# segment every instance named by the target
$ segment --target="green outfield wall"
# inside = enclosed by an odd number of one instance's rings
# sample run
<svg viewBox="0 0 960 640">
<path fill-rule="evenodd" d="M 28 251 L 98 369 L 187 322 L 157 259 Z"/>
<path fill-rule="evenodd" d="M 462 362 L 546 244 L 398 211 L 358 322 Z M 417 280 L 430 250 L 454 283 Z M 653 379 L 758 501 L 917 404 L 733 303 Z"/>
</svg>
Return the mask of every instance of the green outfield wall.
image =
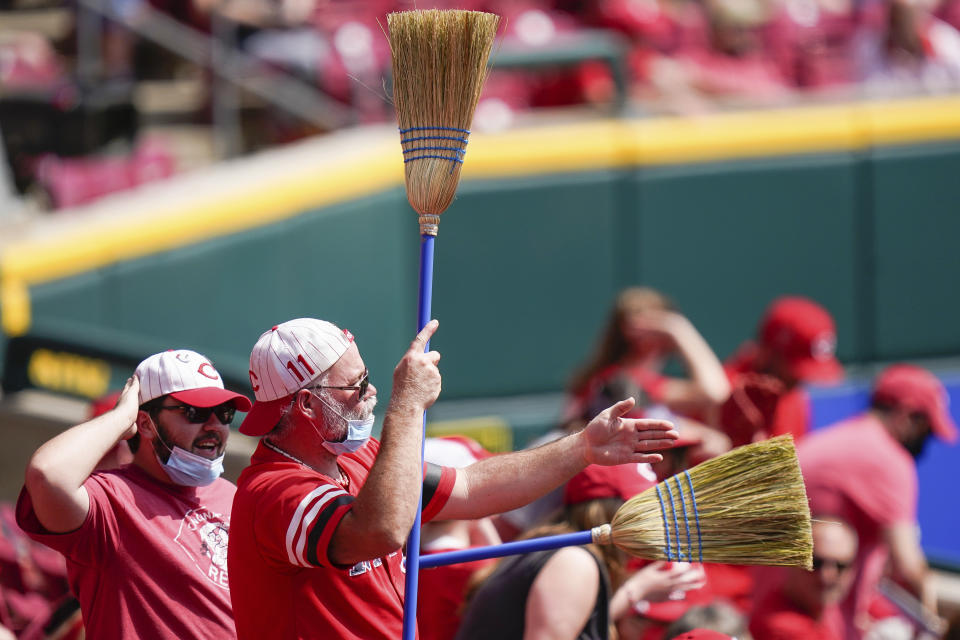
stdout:
<svg viewBox="0 0 960 640">
<path fill-rule="evenodd" d="M 642 282 L 669 293 L 723 358 L 748 337 L 767 302 L 780 293 L 808 294 L 828 307 L 837 319 L 839 356 L 848 363 L 960 355 L 960 302 L 953 289 L 960 276 L 960 196 L 960 99 L 938 99 L 729 114 L 690 120 L 603 121 L 473 136 L 458 197 L 442 219 L 436 247 L 434 314 L 442 323 L 433 345 L 442 351 L 445 399 L 537 393 L 562 389 L 572 367 L 589 352 L 617 289 Z M 189 347 L 209 355 L 239 388 L 244 384 L 248 351 L 261 332 L 291 317 L 318 316 L 337 322 L 356 334 L 377 384 L 387 391 L 392 367 L 415 332 L 419 236 L 402 187 L 402 165 L 395 132 L 385 130 L 361 151 L 266 181 L 239 186 L 235 198 L 195 202 L 189 210 L 159 210 L 147 221 L 75 231 L 9 245 L 0 258 L 0 305 L 7 348 L 26 338 L 51 341 L 49 348 L 21 349 L 3 372 L 7 386 L 39 386 L 84 396 L 119 384 L 129 372 L 126 363 L 167 347 Z M 102 384 L 76 383 L 85 370 L 98 370 Z M 70 361 L 72 343 L 86 348 L 89 360 Z"/>
</svg>

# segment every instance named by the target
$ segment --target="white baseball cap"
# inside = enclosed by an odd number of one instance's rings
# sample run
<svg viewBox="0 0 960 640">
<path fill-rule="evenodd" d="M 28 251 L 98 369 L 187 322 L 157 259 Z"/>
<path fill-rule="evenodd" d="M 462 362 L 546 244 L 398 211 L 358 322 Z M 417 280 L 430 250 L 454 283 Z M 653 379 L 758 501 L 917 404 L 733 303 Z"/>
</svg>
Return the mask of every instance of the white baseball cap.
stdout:
<svg viewBox="0 0 960 640">
<path fill-rule="evenodd" d="M 439 437 L 429 437 L 424 440 L 424 461 L 446 467 L 463 468 L 477 461 L 493 455 L 474 440 L 465 436 L 452 435 Z"/>
<path fill-rule="evenodd" d="M 239 428 L 241 433 L 252 436 L 261 436 L 272 430 L 279 421 L 291 395 L 304 388 L 335 364 L 347 350 L 354 339 L 350 332 L 339 328 L 330 322 L 309 318 L 299 318 L 277 325 L 261 335 L 251 351 L 249 376 L 257 400 Z"/>
<path fill-rule="evenodd" d="M 222 377 L 207 358 L 193 351 L 181 349 L 167 351 L 152 355 L 140 363 L 136 369 L 135 374 L 140 381 L 139 400 L 140 405 L 159 397 L 169 395 L 187 404 L 198 407 L 212 407 L 231 401 L 235 402 L 236 408 L 241 411 L 250 411 L 251 403 L 246 396 L 224 389 Z"/>
</svg>

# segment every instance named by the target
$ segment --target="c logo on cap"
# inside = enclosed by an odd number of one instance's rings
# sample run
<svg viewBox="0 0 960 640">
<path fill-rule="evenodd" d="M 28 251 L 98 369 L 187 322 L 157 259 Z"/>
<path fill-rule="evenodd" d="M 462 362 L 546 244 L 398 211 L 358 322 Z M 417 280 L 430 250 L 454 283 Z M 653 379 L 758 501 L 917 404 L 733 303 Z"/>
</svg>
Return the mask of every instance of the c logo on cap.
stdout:
<svg viewBox="0 0 960 640">
<path fill-rule="evenodd" d="M 828 360 L 834 356 L 836 349 L 836 338 L 832 333 L 826 332 L 816 337 L 811 344 L 811 355 L 817 360 Z"/>
<path fill-rule="evenodd" d="M 213 367 L 209 362 L 203 362 L 198 369 L 198 373 L 210 379 L 215 380 L 219 379 L 219 375 Z M 209 368 L 212 372 L 212 374 L 204 371 L 205 368 Z"/>
<path fill-rule="evenodd" d="M 248 370 L 250 380 L 253 391 L 255 392 L 259 390 L 258 379 L 257 375 L 252 370 Z"/>
</svg>

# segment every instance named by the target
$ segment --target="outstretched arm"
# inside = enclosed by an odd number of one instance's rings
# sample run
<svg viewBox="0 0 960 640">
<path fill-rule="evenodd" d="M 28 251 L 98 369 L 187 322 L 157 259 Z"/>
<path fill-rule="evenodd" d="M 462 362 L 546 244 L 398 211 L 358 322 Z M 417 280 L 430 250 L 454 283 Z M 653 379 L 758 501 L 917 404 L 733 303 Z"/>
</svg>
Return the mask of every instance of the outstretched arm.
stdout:
<svg viewBox="0 0 960 640">
<path fill-rule="evenodd" d="M 885 528 L 883 533 L 890 549 L 890 558 L 894 576 L 900 580 L 922 603 L 932 613 L 937 613 L 937 602 L 935 589 L 927 563 L 918 539 L 916 524 L 904 522 L 891 525 Z"/>
<path fill-rule="evenodd" d="M 651 452 L 670 448 L 678 433 L 668 421 L 622 418 L 635 406 L 634 398 L 628 398 L 604 410 L 581 431 L 538 448 L 490 457 L 459 470 L 452 495 L 437 517 L 443 519 L 472 519 L 513 509 L 528 503 L 562 484 L 590 464 L 610 465 L 657 462 L 663 457 Z"/>
<path fill-rule="evenodd" d="M 40 523 L 49 531 L 59 533 L 75 530 L 82 524 L 89 510 L 89 497 L 83 485 L 101 459 L 117 442 L 135 435 L 138 410 L 139 382 L 135 376 L 128 380 L 114 409 L 85 423 L 72 427 L 45 443 L 33 454 L 26 469 L 25 484 Z"/>
</svg>

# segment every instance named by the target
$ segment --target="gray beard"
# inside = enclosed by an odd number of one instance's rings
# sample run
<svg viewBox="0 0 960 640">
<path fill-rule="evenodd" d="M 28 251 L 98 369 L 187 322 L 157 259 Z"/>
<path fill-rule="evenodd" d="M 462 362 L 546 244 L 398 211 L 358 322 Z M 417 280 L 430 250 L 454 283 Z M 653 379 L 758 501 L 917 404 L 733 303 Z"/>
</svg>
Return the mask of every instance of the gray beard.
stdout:
<svg viewBox="0 0 960 640">
<path fill-rule="evenodd" d="M 333 442 L 341 442 L 346 438 L 348 429 L 347 420 L 363 420 L 368 418 L 373 412 L 376 403 L 375 399 L 365 401 L 352 409 L 348 410 L 342 402 L 332 397 L 326 389 L 321 389 L 318 394 L 321 399 L 321 413 L 324 423 L 333 436 L 334 432 L 338 437 L 327 440 Z"/>
</svg>

